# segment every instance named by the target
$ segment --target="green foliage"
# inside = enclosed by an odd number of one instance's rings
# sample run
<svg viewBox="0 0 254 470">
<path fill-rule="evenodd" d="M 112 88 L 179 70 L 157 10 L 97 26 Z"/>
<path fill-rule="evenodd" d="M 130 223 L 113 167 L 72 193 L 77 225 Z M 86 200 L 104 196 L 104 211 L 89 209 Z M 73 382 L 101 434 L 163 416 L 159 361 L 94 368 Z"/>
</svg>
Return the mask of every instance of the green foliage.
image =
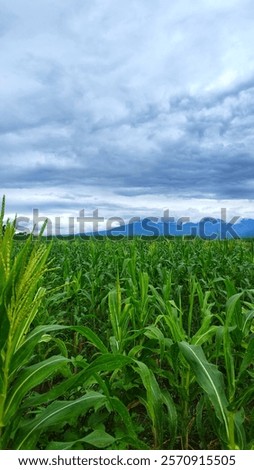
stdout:
<svg viewBox="0 0 254 470">
<path fill-rule="evenodd" d="M 15 223 L 4 222 L 4 200 L 0 218 L 0 394 L 1 449 L 249 449 L 253 447 L 254 420 L 253 409 L 254 298 L 253 241 L 210 241 L 201 240 L 163 239 L 155 240 L 127 239 L 54 240 L 50 243 L 43 239 L 14 240 Z"/>
</svg>

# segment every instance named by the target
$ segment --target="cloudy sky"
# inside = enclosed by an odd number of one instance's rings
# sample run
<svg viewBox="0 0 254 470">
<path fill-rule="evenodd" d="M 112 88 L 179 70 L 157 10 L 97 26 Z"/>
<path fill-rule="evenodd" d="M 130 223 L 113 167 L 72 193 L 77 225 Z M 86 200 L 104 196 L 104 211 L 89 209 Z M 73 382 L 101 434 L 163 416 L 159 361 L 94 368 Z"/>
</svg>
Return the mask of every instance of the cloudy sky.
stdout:
<svg viewBox="0 0 254 470">
<path fill-rule="evenodd" d="M 222 206 L 232 215 L 254 218 L 254 9 L 252 0 L 118 0 L 0 0 L 0 195 L 6 194 L 8 213 L 31 217 L 33 209 L 38 208 L 41 215 L 66 219 L 84 208 L 88 216 L 96 207 L 103 217 L 162 216 L 163 209 L 169 208 L 171 215 L 197 218 L 218 215 Z"/>
</svg>

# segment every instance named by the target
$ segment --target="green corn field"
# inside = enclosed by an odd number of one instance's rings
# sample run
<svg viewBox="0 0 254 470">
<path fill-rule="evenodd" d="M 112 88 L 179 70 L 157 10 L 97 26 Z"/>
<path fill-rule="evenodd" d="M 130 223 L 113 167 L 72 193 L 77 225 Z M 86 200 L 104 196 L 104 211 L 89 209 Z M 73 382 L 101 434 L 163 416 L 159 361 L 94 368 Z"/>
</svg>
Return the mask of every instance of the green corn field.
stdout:
<svg viewBox="0 0 254 470">
<path fill-rule="evenodd" d="M 129 240 L 96 239 L 67 241 L 55 239 L 49 242 L 41 236 L 21 241 L 14 240 L 15 222 L 4 222 L 4 205 L 3 201 L 0 223 L 0 449 L 254 449 L 254 242 L 237 240 L 225 241 L 185 240 L 180 238 L 151 240 L 136 238 Z"/>
</svg>

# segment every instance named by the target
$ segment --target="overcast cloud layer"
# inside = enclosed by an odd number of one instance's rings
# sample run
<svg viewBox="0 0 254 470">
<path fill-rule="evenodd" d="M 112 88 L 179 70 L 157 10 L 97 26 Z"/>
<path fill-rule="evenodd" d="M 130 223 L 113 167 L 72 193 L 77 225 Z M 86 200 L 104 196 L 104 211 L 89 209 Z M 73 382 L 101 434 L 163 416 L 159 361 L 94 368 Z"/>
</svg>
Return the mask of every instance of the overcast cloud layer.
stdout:
<svg viewBox="0 0 254 470">
<path fill-rule="evenodd" d="M 98 207 L 102 216 L 116 215 L 124 217 L 162 215 L 163 208 L 169 208 L 173 214 L 199 216 L 216 214 L 221 207 L 227 207 L 232 214 L 253 217 L 254 181 L 254 9 L 252 0 L 195 0 L 138 0 L 2 0 L 0 4 L 0 153 L 1 160 L 0 193 L 6 193 L 9 212 L 28 215 L 35 206 L 48 215 L 68 216 L 83 208 L 89 212 Z"/>
</svg>

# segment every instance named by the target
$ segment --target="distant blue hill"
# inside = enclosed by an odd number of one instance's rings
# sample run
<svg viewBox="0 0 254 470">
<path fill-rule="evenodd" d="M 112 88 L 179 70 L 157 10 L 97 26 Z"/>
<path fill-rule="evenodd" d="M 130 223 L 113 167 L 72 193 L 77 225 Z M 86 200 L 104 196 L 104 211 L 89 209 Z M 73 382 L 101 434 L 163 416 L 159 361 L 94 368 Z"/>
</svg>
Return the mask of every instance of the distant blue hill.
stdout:
<svg viewBox="0 0 254 470">
<path fill-rule="evenodd" d="M 227 223 L 222 220 L 208 217 L 196 222 L 190 222 L 182 223 L 170 222 L 166 223 L 153 221 L 152 218 L 148 218 L 128 224 L 106 230 L 101 230 L 97 232 L 90 232 L 85 234 L 91 236 L 125 236 L 129 237 L 136 236 L 151 236 L 155 237 L 160 236 L 197 236 L 202 238 L 213 239 L 249 238 L 254 237 L 254 219 L 242 219 L 238 222 L 234 224 Z"/>
<path fill-rule="evenodd" d="M 242 220 L 238 223 L 234 225 L 235 229 L 241 238 L 246 238 L 250 237 L 250 238 L 254 237 L 254 220 L 252 219 L 240 219 Z"/>
</svg>

